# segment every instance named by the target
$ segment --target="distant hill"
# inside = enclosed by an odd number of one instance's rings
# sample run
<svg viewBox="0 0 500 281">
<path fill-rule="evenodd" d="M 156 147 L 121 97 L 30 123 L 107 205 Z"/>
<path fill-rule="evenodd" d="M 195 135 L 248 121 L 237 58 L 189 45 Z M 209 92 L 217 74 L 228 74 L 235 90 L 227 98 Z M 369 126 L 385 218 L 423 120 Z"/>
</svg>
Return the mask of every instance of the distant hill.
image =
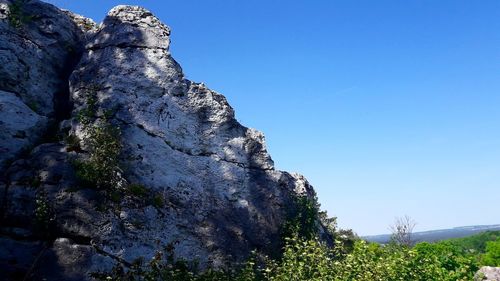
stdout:
<svg viewBox="0 0 500 281">
<path fill-rule="evenodd" d="M 429 231 L 417 232 L 413 233 L 413 238 L 415 242 L 433 242 L 453 238 L 459 238 L 464 237 L 483 232 L 491 230 L 500 230 L 500 224 L 495 225 L 483 225 L 469 226 L 457 227 L 449 229 L 433 230 Z M 381 235 L 364 236 L 361 238 L 367 241 L 385 244 L 390 241 L 391 234 L 383 234 Z"/>
</svg>

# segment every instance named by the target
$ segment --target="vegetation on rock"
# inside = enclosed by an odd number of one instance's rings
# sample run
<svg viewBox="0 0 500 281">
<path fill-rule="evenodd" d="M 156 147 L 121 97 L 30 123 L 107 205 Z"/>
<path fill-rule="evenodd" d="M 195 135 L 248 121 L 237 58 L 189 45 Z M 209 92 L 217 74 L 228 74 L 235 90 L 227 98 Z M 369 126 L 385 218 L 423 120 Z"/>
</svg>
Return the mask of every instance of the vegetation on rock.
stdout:
<svg viewBox="0 0 500 281">
<path fill-rule="evenodd" d="M 451 239 L 436 243 L 419 243 L 412 247 L 401 245 L 395 243 L 385 246 L 360 240 L 356 241 L 351 249 L 345 249 L 346 245 L 342 243 L 336 243 L 334 247 L 329 247 L 316 238 L 307 239 L 296 235 L 287 238 L 281 258 L 273 260 L 266 257 L 252 257 L 238 269 L 219 271 L 210 270 L 200 274 L 195 266 L 191 266 L 185 261 L 174 259 L 172 249 L 166 249 L 166 255 L 160 251 L 148 264 L 137 264 L 128 270 L 118 267 L 108 274 L 101 273 L 94 275 L 103 280 L 153 280 L 224 281 L 228 280 L 257 281 L 346 281 L 354 280 L 363 281 L 379 280 L 384 281 L 400 280 L 413 281 L 419 281 L 438 280 L 442 281 L 473 280 L 475 274 L 481 265 L 498 265 L 500 255 L 500 231 L 484 233 L 470 237 L 458 239 Z"/>
<path fill-rule="evenodd" d="M 120 141 L 120 129 L 108 123 L 103 122 L 89 126 L 86 131 L 87 137 L 84 141 L 89 151 L 89 155 L 88 159 L 75 161 L 75 168 L 77 177 L 87 186 L 103 189 L 112 189 L 119 185 L 121 178 L 120 174 L 121 170 L 118 164 L 118 158 L 121 152 L 122 145 Z"/>
<path fill-rule="evenodd" d="M 9 11 L 8 20 L 10 25 L 16 28 L 20 28 L 24 25 L 30 22 L 33 18 L 33 16 L 28 14 L 24 11 L 25 0 L 14 0 L 9 6 Z"/>
<path fill-rule="evenodd" d="M 98 118 L 96 114 L 98 109 L 96 92 L 92 90 L 88 93 L 86 105 L 78 114 L 78 119 L 82 125 L 85 136 L 83 142 L 89 153 L 88 159 L 74 161 L 76 175 L 83 185 L 99 189 L 108 190 L 116 189 L 120 184 L 122 180 L 121 175 L 121 169 L 119 165 L 119 157 L 122 151 L 121 134 L 120 128 L 110 123 L 106 117 Z M 76 136 L 72 137 L 67 138 L 68 149 L 73 150 L 79 150 L 79 140 Z"/>
</svg>

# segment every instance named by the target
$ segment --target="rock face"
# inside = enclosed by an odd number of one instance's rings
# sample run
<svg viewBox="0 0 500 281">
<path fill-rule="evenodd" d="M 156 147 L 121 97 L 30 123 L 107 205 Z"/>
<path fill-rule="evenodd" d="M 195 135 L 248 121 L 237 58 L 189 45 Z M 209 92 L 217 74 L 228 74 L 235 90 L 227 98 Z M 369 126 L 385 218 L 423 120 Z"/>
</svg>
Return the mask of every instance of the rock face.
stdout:
<svg viewBox="0 0 500 281">
<path fill-rule="evenodd" d="M 72 69 L 79 58 L 84 38 L 82 32 L 75 24 L 70 17 L 55 7 L 36 1 L 29 1 L 22 5 L 17 1 L 0 0 L 0 117 L 0 169 L 5 169 L 5 161 L 14 157 L 37 141 L 47 131 L 50 120 L 60 119 L 69 113 L 67 80 Z"/>
<path fill-rule="evenodd" d="M 296 195 L 315 196 L 313 189 L 302 176 L 274 170 L 273 162 L 265 147 L 264 136 L 258 131 L 244 127 L 235 120 L 234 112 L 224 97 L 203 85 L 185 79 L 180 66 L 169 54 L 170 29 L 144 8 L 119 5 L 110 11 L 100 26 L 85 18 L 37 1 L 30 1 L 25 11 L 45 15 L 26 26 L 22 35 L 4 19 L 1 24 L 0 57 L 0 95 L 0 149 L 4 149 L 0 160 L 14 162 L 3 169 L 0 190 L 1 209 L 0 264 L 0 279 L 11 280 L 21 277 L 52 280 L 85 280 L 93 272 L 110 270 L 116 264 L 127 266 L 141 259 L 147 261 L 166 247 L 171 247 L 178 258 L 197 261 L 202 267 L 221 267 L 245 260 L 252 249 L 267 254 L 280 250 L 280 231 Z M 90 102 L 95 106 L 95 124 L 106 122 L 120 129 L 123 147 L 120 159 L 121 175 L 124 185 L 117 201 L 103 198 L 102 191 L 83 186 L 76 180 L 73 160 L 87 156 L 85 142 L 81 143 L 83 149 L 71 149 L 67 143 L 57 142 L 41 144 L 23 156 L 18 156 L 19 148 L 37 144 L 50 122 L 60 122 L 59 134 L 76 136 L 83 141 L 89 137 L 79 117 L 88 107 Z M 144 188 L 148 200 L 127 192 L 127 184 Z M 35 110 L 25 106 L 32 98 L 42 105 Z M 62 45 L 69 43 L 76 52 L 64 52 Z M 76 53 L 80 62 L 73 68 Z M 71 115 L 61 114 L 72 107 Z M 2 4 L 3 12 L 10 7 Z M 69 77 L 68 65 L 73 67 Z M 35 33 L 44 28 L 49 31 Z M 67 102 L 55 102 L 59 98 Z"/>
<path fill-rule="evenodd" d="M 496 267 L 484 266 L 479 270 L 474 279 L 477 281 L 483 280 L 486 281 L 500 281 L 500 268 Z"/>
</svg>

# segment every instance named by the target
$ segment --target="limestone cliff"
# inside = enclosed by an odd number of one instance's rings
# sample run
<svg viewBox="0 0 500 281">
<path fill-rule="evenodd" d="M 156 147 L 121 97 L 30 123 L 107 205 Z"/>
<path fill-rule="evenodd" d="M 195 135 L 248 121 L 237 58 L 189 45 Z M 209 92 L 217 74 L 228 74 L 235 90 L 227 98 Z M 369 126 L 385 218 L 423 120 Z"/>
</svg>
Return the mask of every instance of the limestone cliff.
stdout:
<svg viewBox="0 0 500 281">
<path fill-rule="evenodd" d="M 39 1 L 27 1 L 13 14 L 12 7 L 20 2 L 0 0 L 0 205 L 0 279 L 13 280 L 25 278 L 56 280 L 76 280 L 89 279 L 89 273 L 109 270 L 117 263 L 127 266 L 140 259 L 148 260 L 167 245 L 172 246 L 176 257 L 199 262 L 202 267 L 220 267 L 245 260 L 252 249 L 269 254 L 279 250 L 281 228 L 297 194 L 315 197 L 313 189 L 302 176 L 276 170 L 266 148 L 262 133 L 245 127 L 236 121 L 233 110 L 224 97 L 201 84 L 185 79 L 181 68 L 169 53 L 170 29 L 144 8 L 129 6 L 118 6 L 112 9 L 98 27 L 90 20 Z M 120 179 L 112 200 L 103 195 L 103 191 L 83 185 L 75 175 L 75 160 L 88 158 L 90 149 L 85 141 L 90 137 L 87 128 L 104 123 L 119 129 L 122 146 L 117 174 Z M 93 118 L 84 122 L 81 114 L 90 110 Z M 129 193 L 128 186 L 135 186 L 138 191 Z M 38 225 L 43 214 L 46 225 Z M 40 234 L 40 227 L 45 228 L 47 235 Z"/>
</svg>

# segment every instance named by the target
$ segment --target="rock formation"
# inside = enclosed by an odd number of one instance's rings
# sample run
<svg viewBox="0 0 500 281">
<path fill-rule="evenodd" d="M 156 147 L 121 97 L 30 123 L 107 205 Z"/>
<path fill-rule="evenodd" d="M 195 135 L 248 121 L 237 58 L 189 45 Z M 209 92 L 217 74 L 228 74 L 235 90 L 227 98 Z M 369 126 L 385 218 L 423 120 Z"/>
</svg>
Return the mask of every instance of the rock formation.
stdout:
<svg viewBox="0 0 500 281">
<path fill-rule="evenodd" d="M 480 269 L 477 273 L 474 278 L 475 281 L 482 281 L 480 280 L 487 281 L 499 281 L 500 279 L 500 268 L 498 267 L 483 266 Z"/>
<path fill-rule="evenodd" d="M 98 27 L 90 20 L 39 1 L 29 1 L 13 14 L 12 7 L 20 2 L 0 0 L 0 223 L 0 279 L 15 280 L 26 278 L 56 280 L 85 280 L 91 272 L 108 271 L 116 264 L 127 266 L 139 260 L 148 260 L 167 246 L 172 247 L 176 257 L 196 261 L 203 267 L 221 267 L 245 260 L 253 249 L 268 254 L 279 250 L 281 228 L 297 195 L 315 197 L 313 189 L 302 176 L 276 170 L 266 150 L 263 133 L 244 127 L 236 121 L 233 110 L 222 95 L 209 89 L 204 85 L 185 79 L 181 68 L 169 53 L 170 29 L 144 8 L 129 6 L 118 6 L 112 9 Z M 114 200 L 104 198 L 102 190 L 82 185 L 75 175 L 75 161 L 89 157 L 88 128 L 104 123 L 119 129 L 122 149 L 119 160 L 120 188 L 113 194 Z M 82 113 L 91 110 L 93 118 L 86 123 L 81 119 Z M 131 186 L 137 189 L 135 193 L 127 190 Z"/>
</svg>

